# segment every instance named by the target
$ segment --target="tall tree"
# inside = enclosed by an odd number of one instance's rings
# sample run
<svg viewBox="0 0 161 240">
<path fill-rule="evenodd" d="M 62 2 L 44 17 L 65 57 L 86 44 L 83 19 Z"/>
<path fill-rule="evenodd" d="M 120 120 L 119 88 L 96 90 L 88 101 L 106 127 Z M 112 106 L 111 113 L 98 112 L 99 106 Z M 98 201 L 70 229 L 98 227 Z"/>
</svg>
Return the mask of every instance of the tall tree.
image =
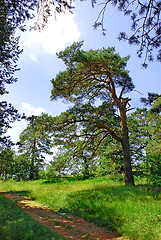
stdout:
<svg viewBox="0 0 161 240">
<path fill-rule="evenodd" d="M 22 51 L 19 46 L 19 37 L 15 37 L 15 32 L 17 28 L 22 29 L 20 30 L 25 31 L 25 26 L 24 24 L 25 20 L 32 18 L 34 16 L 33 13 L 34 8 L 38 2 L 39 1 L 33 0 L 28 0 L 30 1 L 25 0 L 19 1 L 21 0 L 2 0 L 0 3 L 0 93 L 1 95 L 5 93 L 6 92 L 5 85 L 6 84 L 10 84 L 18 80 L 14 77 L 14 73 L 19 69 L 16 64 L 20 55 Z"/>
<path fill-rule="evenodd" d="M 144 165 L 146 172 L 146 174 L 150 181 L 155 184 L 160 185 L 161 185 L 161 136 L 160 128 L 161 122 L 161 114 L 160 116 L 161 108 L 161 95 L 154 93 L 148 93 L 148 97 L 146 98 L 142 98 L 141 101 L 147 106 L 151 108 L 147 109 L 137 109 L 132 115 L 130 120 L 130 122 L 132 118 L 134 123 L 134 119 L 133 117 L 137 114 L 135 118 L 136 126 L 138 127 L 138 131 L 135 127 L 135 133 L 133 137 L 132 138 L 134 143 L 137 144 L 138 140 L 137 139 L 139 136 L 140 147 L 143 149 L 144 153 Z M 130 133 L 131 131 L 131 123 L 130 125 Z"/>
<path fill-rule="evenodd" d="M 139 109 L 138 107 L 136 110 L 131 113 L 128 117 L 129 135 L 130 140 L 131 152 L 132 159 L 135 164 L 137 164 L 145 160 L 146 154 L 145 155 L 145 150 L 149 140 L 151 139 L 151 135 L 150 130 L 149 121 L 147 117 L 148 112 L 147 108 Z"/>
<path fill-rule="evenodd" d="M 96 173 L 100 174 L 104 174 L 111 171 L 113 168 L 113 172 L 119 170 L 123 162 L 123 157 L 120 144 L 115 140 L 115 144 L 111 136 L 107 134 L 102 134 L 100 137 L 100 133 L 97 134 L 96 126 L 88 123 L 82 123 L 80 124 L 75 122 L 65 125 L 60 125 L 61 122 L 64 122 L 69 112 L 68 119 L 74 117 L 71 112 L 71 108 L 68 112 L 63 113 L 59 116 L 55 118 L 54 123 L 59 125 L 57 131 L 54 131 L 54 142 L 53 144 L 60 147 L 60 150 L 57 155 L 54 159 L 53 165 L 55 170 L 66 172 L 82 174 L 83 178 L 87 178 Z M 93 107 L 93 111 L 96 115 L 97 110 L 101 114 L 99 115 L 103 114 L 105 119 L 114 117 L 109 115 L 108 106 L 104 103 L 105 104 L 98 109 Z M 89 109 L 92 109 L 92 105 L 90 108 L 86 106 L 86 111 L 83 107 L 83 112 L 87 111 L 87 114 L 89 114 Z M 115 122 L 115 126 L 117 126 L 117 122 Z M 108 124 L 111 123 L 109 119 Z M 107 168 L 103 170 L 104 166 Z M 91 115 L 93 113 L 90 111 Z M 114 166 L 111 168 L 112 164 Z M 114 118 L 111 120 L 114 121 Z"/>
<path fill-rule="evenodd" d="M 6 180 L 8 178 L 13 176 L 13 167 L 14 161 L 13 159 L 14 153 L 11 148 L 6 148 L 2 150 L 0 154 L 0 177 L 4 178 Z"/>
<path fill-rule="evenodd" d="M 24 21 L 27 19 L 32 17 L 32 13 L 29 11 L 33 10 L 33 5 L 37 2 L 29 0 L 30 1 L 22 0 L 24 1 L 16 0 L 2 0 L 0 3 L 0 95 L 4 95 L 4 94 L 8 93 L 6 89 L 6 84 L 11 84 L 17 81 L 17 78 L 14 77 L 15 72 L 19 70 L 17 63 L 19 57 L 22 52 L 19 47 L 19 37 L 15 37 L 15 32 L 17 28 L 24 30 Z M 5 101 L 1 101 L 0 104 L 0 147 L 3 148 L 5 144 L 10 144 L 9 138 L 4 135 L 10 126 L 10 122 L 12 122 L 20 118 L 18 111 L 10 104 Z"/>
<path fill-rule="evenodd" d="M 147 157 L 146 158 L 146 162 L 148 167 L 149 173 L 149 178 L 151 182 L 160 186 L 161 186 L 161 128 L 160 130 L 161 122 L 161 96 L 159 96 L 154 102 L 150 108 L 148 114 L 149 125 L 150 127 L 151 139 L 150 139 L 146 148 L 146 153 Z"/>
<path fill-rule="evenodd" d="M 133 90 L 134 86 L 128 72 L 125 68 L 129 57 L 122 58 L 116 53 L 114 48 L 85 51 L 81 50 L 83 42 L 78 42 L 67 48 L 58 54 L 58 58 L 62 59 L 67 67 L 66 71 L 60 72 L 52 82 L 53 86 L 51 98 L 53 100 L 60 98 L 62 98 L 74 104 L 74 106 L 62 116 L 62 121 L 58 120 L 56 123 L 59 129 L 63 123 L 67 129 L 69 125 L 73 126 L 77 123 L 88 126 L 93 132 L 92 135 L 87 132 L 84 133 L 91 141 L 99 135 L 102 140 L 104 138 L 110 134 L 113 138 L 121 143 L 124 156 L 124 161 L 125 183 L 128 184 L 134 184 L 131 164 L 127 120 L 127 113 L 130 109 L 129 103 L 131 98 L 122 96 Z"/>
<path fill-rule="evenodd" d="M 17 29 L 24 31 L 26 30 L 25 21 L 34 17 L 37 9 L 39 15 L 39 20 L 42 18 L 46 23 L 48 14 L 50 15 L 50 7 L 51 5 L 55 7 L 55 11 L 59 13 L 66 9 L 66 8 L 70 9 L 70 4 L 67 3 L 67 1 L 55 0 L 56 1 L 36 0 L 1 0 L 0 3 L 0 95 L 3 95 L 9 92 L 6 89 L 6 84 L 11 84 L 17 81 L 17 78 L 13 77 L 16 71 L 20 70 L 17 65 L 18 60 L 22 51 L 19 46 L 19 37 L 14 35 Z M 20 119 L 20 115 L 19 115 L 17 110 L 9 103 L 6 102 L 6 101 L 0 102 L 0 148 L 2 148 L 7 144 L 11 144 L 11 141 L 4 134 L 10 126 L 10 123 L 16 120 L 16 119 Z M 38 28 L 43 28 L 44 22 L 38 21 L 36 25 L 40 27 Z"/>
<path fill-rule="evenodd" d="M 68 172 L 76 174 L 81 174 L 84 179 L 86 179 L 93 175 L 97 165 L 99 161 L 99 154 L 97 150 L 96 152 L 95 146 L 96 144 L 84 143 L 86 142 L 84 138 L 82 136 L 81 138 L 77 137 L 72 137 L 71 141 L 66 141 L 69 136 L 69 134 L 68 137 L 64 135 L 64 139 L 59 140 L 59 145 L 63 145 L 59 149 L 59 153 L 58 151 L 57 156 L 54 157 L 53 166 L 55 166 L 55 170 L 63 172 Z M 64 132 L 63 130 L 62 133 Z"/>
<path fill-rule="evenodd" d="M 19 148 L 19 152 L 23 154 L 24 155 L 25 153 L 25 156 L 28 161 L 30 170 L 29 169 L 30 174 L 29 179 L 34 179 L 39 177 L 39 171 L 43 166 L 45 157 L 44 157 L 43 153 L 48 154 L 52 154 L 51 150 L 50 152 L 51 146 L 51 139 L 50 134 L 47 130 L 46 128 L 45 131 L 42 124 L 40 123 L 44 123 L 44 119 L 46 120 L 48 116 L 44 114 L 42 114 L 42 115 L 38 117 L 34 116 L 28 118 L 29 122 L 28 126 L 27 127 L 20 135 L 20 141 L 18 142 Z"/>
</svg>

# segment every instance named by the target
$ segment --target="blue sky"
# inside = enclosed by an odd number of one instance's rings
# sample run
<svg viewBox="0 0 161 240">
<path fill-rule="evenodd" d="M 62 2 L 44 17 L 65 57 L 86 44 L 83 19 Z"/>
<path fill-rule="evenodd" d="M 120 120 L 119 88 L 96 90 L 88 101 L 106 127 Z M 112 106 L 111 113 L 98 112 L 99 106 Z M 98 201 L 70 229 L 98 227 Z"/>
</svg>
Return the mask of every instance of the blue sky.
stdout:
<svg viewBox="0 0 161 240">
<path fill-rule="evenodd" d="M 62 50 L 67 46 L 71 45 L 75 41 L 79 41 L 84 40 L 83 50 L 103 48 L 101 47 L 107 48 L 111 46 L 115 46 L 117 52 L 123 57 L 129 55 L 131 56 L 127 68 L 129 70 L 137 91 L 141 92 L 142 95 L 135 91 L 131 93 L 132 101 L 132 107 L 144 107 L 139 101 L 142 96 L 146 97 L 148 92 L 153 92 L 160 93 L 161 83 L 160 79 L 161 73 L 160 63 L 156 62 L 150 63 L 148 69 L 142 69 L 141 66 L 143 59 L 138 59 L 136 52 L 136 47 L 128 45 L 128 42 L 120 42 L 116 39 L 120 31 L 129 31 L 130 27 L 130 21 L 128 17 L 124 16 L 114 8 L 109 6 L 106 12 L 105 19 L 106 37 L 102 36 L 101 29 L 94 30 L 92 26 L 99 13 L 100 6 L 96 6 L 93 10 L 91 6 L 91 1 L 76 2 L 74 14 L 65 14 L 57 15 L 57 19 L 55 22 L 55 17 L 50 19 L 44 31 L 40 33 L 36 31 L 21 33 L 18 32 L 21 36 L 20 44 L 24 51 L 19 60 L 18 64 L 22 71 L 15 73 L 18 78 L 18 82 L 6 87 L 10 93 L 2 98 L 12 103 L 20 112 L 29 115 L 33 114 L 38 115 L 42 112 L 48 113 L 53 116 L 55 116 L 66 110 L 69 107 L 61 101 L 50 101 L 50 98 L 52 86 L 50 80 L 55 77 L 59 71 L 63 71 L 65 67 L 61 61 L 56 57 L 56 53 Z M 19 140 L 19 135 L 26 126 L 26 121 L 14 123 L 12 128 L 9 132 L 14 142 Z"/>
</svg>

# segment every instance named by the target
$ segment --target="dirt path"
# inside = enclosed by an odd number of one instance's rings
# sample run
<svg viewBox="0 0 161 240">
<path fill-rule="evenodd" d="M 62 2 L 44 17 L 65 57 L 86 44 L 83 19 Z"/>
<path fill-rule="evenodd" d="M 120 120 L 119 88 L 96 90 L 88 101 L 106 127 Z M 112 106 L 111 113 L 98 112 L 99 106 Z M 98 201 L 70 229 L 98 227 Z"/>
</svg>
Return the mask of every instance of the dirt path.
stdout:
<svg viewBox="0 0 161 240">
<path fill-rule="evenodd" d="M 93 224 L 86 221 L 80 218 L 64 213 L 59 213 L 52 210 L 40 204 L 30 200 L 30 199 L 22 195 L 10 192 L 0 192 L 1 193 L 6 197 L 15 201 L 17 201 L 18 206 L 20 206 L 26 213 L 30 215 L 42 224 L 54 231 L 65 237 L 67 239 L 80 240 L 78 239 L 91 240 L 125 240 L 124 238 L 117 234 L 113 233 L 102 227 L 98 227 Z"/>
</svg>

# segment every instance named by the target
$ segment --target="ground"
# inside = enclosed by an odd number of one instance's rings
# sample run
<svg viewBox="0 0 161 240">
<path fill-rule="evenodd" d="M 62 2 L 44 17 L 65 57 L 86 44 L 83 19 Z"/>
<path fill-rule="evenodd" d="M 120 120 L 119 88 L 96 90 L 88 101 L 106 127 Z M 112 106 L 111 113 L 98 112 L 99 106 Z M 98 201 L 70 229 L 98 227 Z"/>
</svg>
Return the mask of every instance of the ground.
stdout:
<svg viewBox="0 0 161 240">
<path fill-rule="evenodd" d="M 30 215 L 34 218 L 39 222 L 49 228 L 53 231 L 58 233 L 63 236 L 67 239 L 80 240 L 78 239 L 91 240 L 125 240 L 125 238 L 121 237 L 119 234 L 110 232 L 106 228 L 100 227 L 95 226 L 93 223 L 90 223 L 80 218 L 64 213 L 55 212 L 47 207 L 35 202 L 36 201 L 31 201 L 30 199 L 25 196 L 16 193 L 8 192 L 0 192 L 4 194 L 4 196 L 17 202 L 18 206 L 20 206 L 26 213 Z"/>
</svg>

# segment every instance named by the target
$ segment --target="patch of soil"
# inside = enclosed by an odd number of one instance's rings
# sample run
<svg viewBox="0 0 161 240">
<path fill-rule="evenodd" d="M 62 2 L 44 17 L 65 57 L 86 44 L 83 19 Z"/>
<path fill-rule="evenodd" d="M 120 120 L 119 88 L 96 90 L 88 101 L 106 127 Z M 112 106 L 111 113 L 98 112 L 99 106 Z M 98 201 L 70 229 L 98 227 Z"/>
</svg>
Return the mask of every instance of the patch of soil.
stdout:
<svg viewBox="0 0 161 240">
<path fill-rule="evenodd" d="M 56 212 L 52 210 L 47 207 L 35 202 L 24 196 L 16 193 L 8 192 L 0 192 L 1 193 L 6 197 L 17 202 L 18 206 L 20 206 L 24 211 L 35 219 L 42 224 L 49 228 L 53 231 L 63 236 L 67 239 L 77 240 L 81 239 L 88 240 L 125 240 L 125 238 L 121 237 L 119 234 L 110 232 L 106 228 L 100 227 L 95 226 L 93 223 L 90 223 L 78 217 L 75 217 L 69 214 Z"/>
</svg>

